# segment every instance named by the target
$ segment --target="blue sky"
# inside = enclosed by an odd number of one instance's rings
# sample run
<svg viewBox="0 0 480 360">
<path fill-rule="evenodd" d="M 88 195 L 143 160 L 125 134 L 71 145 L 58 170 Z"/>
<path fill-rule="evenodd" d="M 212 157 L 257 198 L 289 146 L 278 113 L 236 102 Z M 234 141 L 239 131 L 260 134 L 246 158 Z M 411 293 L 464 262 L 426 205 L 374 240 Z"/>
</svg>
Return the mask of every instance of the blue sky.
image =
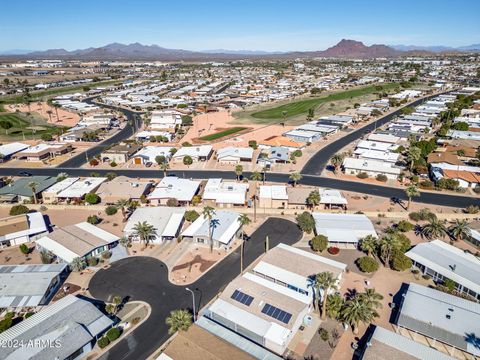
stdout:
<svg viewBox="0 0 480 360">
<path fill-rule="evenodd" d="M 223 49 L 273 50 L 322 50 L 344 38 L 359 40 L 366 43 L 462 46 L 480 42 L 480 0 L 435 1 L 417 0 L 388 1 L 366 0 L 362 1 L 344 0 L 328 1 L 278 0 L 202 1 L 106 0 L 56 1 L 11 0 L 2 2 L 0 22 L 0 50 L 63 48 L 70 50 L 80 48 L 101 46 L 112 42 L 154 44 L 170 48 L 180 48 L 192 50 Z"/>
</svg>

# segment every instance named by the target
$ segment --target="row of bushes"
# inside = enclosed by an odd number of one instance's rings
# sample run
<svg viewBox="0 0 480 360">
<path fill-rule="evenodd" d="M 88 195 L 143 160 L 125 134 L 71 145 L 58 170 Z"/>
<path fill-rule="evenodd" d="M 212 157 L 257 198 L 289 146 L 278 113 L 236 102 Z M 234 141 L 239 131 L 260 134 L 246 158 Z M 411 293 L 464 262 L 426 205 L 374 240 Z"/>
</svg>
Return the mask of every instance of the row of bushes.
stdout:
<svg viewBox="0 0 480 360">
<path fill-rule="evenodd" d="M 121 334 L 121 330 L 117 327 L 114 327 L 107 331 L 107 332 L 103 337 L 99 338 L 97 342 L 100 348 L 104 348 L 114 341 L 119 338 Z"/>
</svg>

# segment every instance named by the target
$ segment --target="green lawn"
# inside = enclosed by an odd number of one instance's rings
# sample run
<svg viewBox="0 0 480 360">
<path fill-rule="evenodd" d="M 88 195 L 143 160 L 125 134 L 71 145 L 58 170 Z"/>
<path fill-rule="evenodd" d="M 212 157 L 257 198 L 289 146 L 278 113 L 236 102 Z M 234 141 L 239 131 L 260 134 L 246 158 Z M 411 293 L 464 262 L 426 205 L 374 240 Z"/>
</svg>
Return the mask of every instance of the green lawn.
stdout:
<svg viewBox="0 0 480 360">
<path fill-rule="evenodd" d="M 396 83 L 383 83 L 385 84 L 374 85 L 338 92 L 325 96 L 295 101 L 251 114 L 252 117 L 260 119 L 282 119 L 284 116 L 284 111 L 286 112 L 285 117 L 292 117 L 308 113 L 309 109 L 314 108 L 326 102 L 335 102 L 335 101 L 358 97 L 382 91 L 387 91 L 401 86 Z"/>
<path fill-rule="evenodd" d="M 26 114 L 9 113 L 4 114 L 0 114 L 0 124 L 6 121 L 12 124 L 10 128 L 6 130 L 0 126 L 0 137 L 3 139 L 13 140 L 14 139 L 32 139 L 34 138 L 39 139 L 42 134 L 53 134 L 58 128 L 67 129 L 66 127 L 61 127 L 48 124 L 43 121 L 24 115 Z"/>
<path fill-rule="evenodd" d="M 234 127 L 225 130 L 208 135 L 201 137 L 200 136 L 200 140 L 209 141 L 215 140 L 232 134 L 242 131 L 246 129 L 245 127 Z"/>
<path fill-rule="evenodd" d="M 31 99 L 35 100 L 56 95 L 66 94 L 72 92 L 83 92 L 83 87 L 90 87 L 92 88 L 105 85 L 109 85 L 121 82 L 121 80 L 110 80 L 106 81 L 87 83 L 84 84 L 65 87 L 61 87 L 55 88 L 39 91 L 31 92 Z M 0 98 L 0 109 L 2 104 L 12 104 L 21 103 L 24 95 L 11 95 Z"/>
</svg>

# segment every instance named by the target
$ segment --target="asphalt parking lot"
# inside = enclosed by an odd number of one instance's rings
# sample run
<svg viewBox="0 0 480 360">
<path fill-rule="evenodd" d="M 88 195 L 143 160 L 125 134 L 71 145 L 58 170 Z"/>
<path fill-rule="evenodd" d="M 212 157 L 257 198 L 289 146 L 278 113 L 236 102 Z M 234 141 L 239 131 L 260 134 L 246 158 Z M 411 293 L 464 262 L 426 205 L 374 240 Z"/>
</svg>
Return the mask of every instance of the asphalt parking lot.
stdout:
<svg viewBox="0 0 480 360">
<path fill-rule="evenodd" d="M 175 285 L 169 282 L 167 267 L 161 261 L 152 258 L 135 256 L 116 261 L 110 268 L 99 270 L 90 281 L 89 290 L 93 297 L 106 301 L 117 295 L 135 300 L 141 300 L 150 304 L 152 312 L 149 318 L 140 326 L 103 356 L 102 359 L 145 359 L 168 339 L 168 328 L 165 324 L 165 319 L 173 309 L 192 308 L 192 298 L 190 293 L 186 291 L 184 287 Z M 302 234 L 296 224 L 288 220 L 279 218 L 269 218 L 252 234 L 244 247 L 244 266 L 247 267 L 265 251 L 265 238 L 269 236 L 269 248 L 273 247 L 280 243 L 293 244 L 300 240 Z M 240 252 L 238 248 L 194 283 L 187 286 L 195 292 L 197 310 L 203 307 L 240 273 Z"/>
</svg>

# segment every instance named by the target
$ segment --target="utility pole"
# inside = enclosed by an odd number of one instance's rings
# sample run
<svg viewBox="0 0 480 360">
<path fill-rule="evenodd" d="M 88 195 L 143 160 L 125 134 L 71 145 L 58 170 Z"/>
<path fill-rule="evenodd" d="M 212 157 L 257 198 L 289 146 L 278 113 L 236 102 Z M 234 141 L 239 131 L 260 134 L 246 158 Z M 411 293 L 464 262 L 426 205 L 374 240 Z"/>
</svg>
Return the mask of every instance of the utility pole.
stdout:
<svg viewBox="0 0 480 360">
<path fill-rule="evenodd" d="M 243 274 L 243 264 L 244 242 L 246 240 L 242 239 L 241 247 L 240 252 L 240 262 L 241 270 L 240 274 Z"/>
<path fill-rule="evenodd" d="M 195 295 L 193 291 L 194 290 L 192 290 L 187 287 L 186 286 L 185 290 L 191 292 L 192 296 L 193 313 L 193 320 L 195 323 L 196 319 L 196 315 L 195 300 Z"/>
<path fill-rule="evenodd" d="M 253 197 L 253 201 L 254 215 L 254 222 L 256 222 L 256 196 L 254 193 Z"/>
<path fill-rule="evenodd" d="M 265 252 L 268 252 L 269 248 L 269 236 L 267 235 L 265 239 Z"/>
</svg>

